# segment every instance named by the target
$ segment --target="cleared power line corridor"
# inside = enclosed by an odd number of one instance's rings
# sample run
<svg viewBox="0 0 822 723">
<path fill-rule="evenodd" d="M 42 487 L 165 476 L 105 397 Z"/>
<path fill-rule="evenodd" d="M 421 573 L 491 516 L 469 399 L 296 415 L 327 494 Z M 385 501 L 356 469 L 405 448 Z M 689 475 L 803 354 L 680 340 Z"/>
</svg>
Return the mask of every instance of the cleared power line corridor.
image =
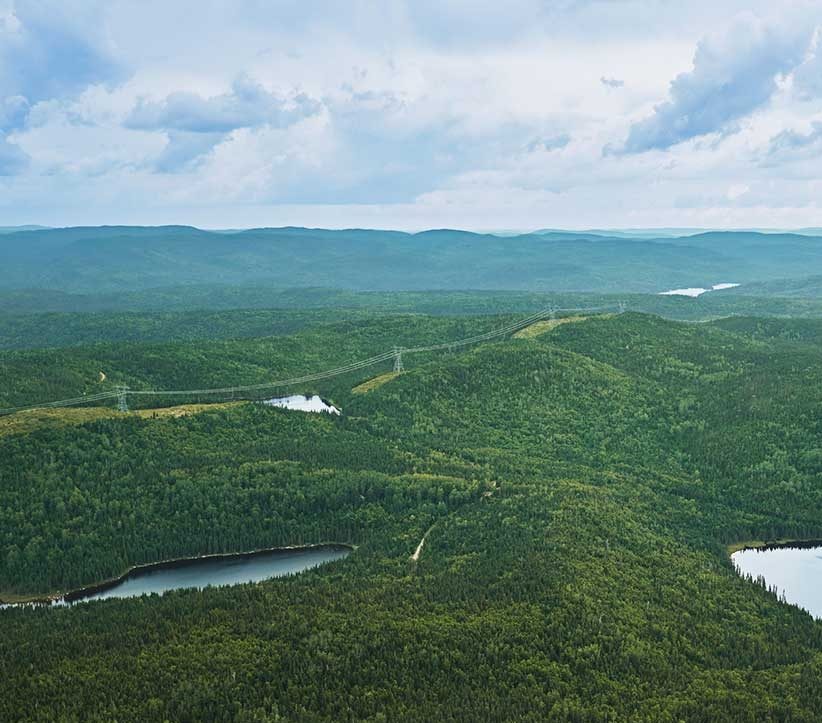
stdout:
<svg viewBox="0 0 822 723">
<path fill-rule="evenodd" d="M 117 407 L 122 411 L 127 411 L 127 398 L 139 396 L 172 397 L 218 395 L 231 395 L 233 399 L 245 394 L 327 379 L 369 367 L 389 360 L 393 360 L 394 370 L 400 372 L 404 369 L 402 357 L 412 354 L 427 353 L 454 349 L 487 341 L 512 334 L 544 318 L 553 318 L 558 313 L 600 312 L 610 310 L 624 311 L 624 305 L 581 308 L 548 308 L 493 330 L 455 341 L 447 341 L 431 345 L 414 347 L 394 347 L 390 350 L 365 359 L 352 362 L 336 368 L 295 377 L 256 384 L 225 387 L 178 390 L 133 390 L 121 384 L 112 390 L 74 398 L 0 409 L 0 416 L 38 409 L 49 409 L 76 406 L 117 398 Z"/>
</svg>

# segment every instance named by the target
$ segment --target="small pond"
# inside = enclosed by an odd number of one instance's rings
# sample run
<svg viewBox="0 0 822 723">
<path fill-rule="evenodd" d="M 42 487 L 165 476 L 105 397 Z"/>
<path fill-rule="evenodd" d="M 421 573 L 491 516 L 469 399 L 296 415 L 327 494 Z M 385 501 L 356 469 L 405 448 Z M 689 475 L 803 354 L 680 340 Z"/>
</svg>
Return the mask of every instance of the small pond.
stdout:
<svg viewBox="0 0 822 723">
<path fill-rule="evenodd" d="M 743 575 L 750 575 L 755 579 L 763 577 L 768 588 L 775 588 L 780 597 L 784 594 L 785 600 L 806 610 L 817 619 L 822 619 L 822 541 L 811 543 L 795 543 L 790 545 L 745 549 L 734 553 L 730 556 L 738 572 Z"/>
<path fill-rule="evenodd" d="M 265 405 L 307 412 L 319 412 L 340 415 L 340 410 L 325 401 L 316 394 L 310 397 L 303 395 L 293 395 L 284 397 L 268 399 L 263 401 Z"/>
</svg>

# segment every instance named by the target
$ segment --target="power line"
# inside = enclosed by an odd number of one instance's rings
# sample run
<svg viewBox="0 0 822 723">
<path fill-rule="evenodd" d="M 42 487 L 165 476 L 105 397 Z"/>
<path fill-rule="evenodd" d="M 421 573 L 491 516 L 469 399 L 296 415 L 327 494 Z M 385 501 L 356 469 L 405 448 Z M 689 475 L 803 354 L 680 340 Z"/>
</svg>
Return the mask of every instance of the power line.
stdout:
<svg viewBox="0 0 822 723">
<path fill-rule="evenodd" d="M 311 381 L 317 381 L 347 373 L 391 359 L 396 361 L 397 351 L 393 349 L 381 354 L 334 369 L 293 378 L 251 385 L 204 389 L 184 390 L 129 390 L 128 395 L 155 396 L 172 396 L 220 394 L 238 393 L 290 386 Z M 545 317 L 546 311 L 541 311 L 497 329 L 464 339 L 435 345 L 406 348 L 402 348 L 401 354 L 427 353 L 476 343 L 512 333 Z M 557 311 L 579 311 L 582 309 L 561 309 Z M 616 308 L 614 307 L 598 307 L 602 308 Z"/>
<path fill-rule="evenodd" d="M 117 392 L 105 392 L 92 395 L 87 395 L 70 399 L 55 401 L 23 406 L 0 409 L 0 415 L 4 415 L 19 412 L 47 408 L 56 408 L 60 407 L 73 406 L 93 401 L 99 401 L 112 398 L 117 396 Z"/>
<path fill-rule="evenodd" d="M 128 395 L 160 395 L 164 396 L 189 395 L 222 394 L 252 391 L 257 391 L 312 381 L 320 380 L 364 368 L 389 359 L 394 356 L 394 352 L 390 351 L 379 355 L 334 369 L 293 378 L 251 385 L 217 388 L 186 390 L 129 390 Z"/>
<path fill-rule="evenodd" d="M 121 412 L 128 412 L 128 405 L 127 396 L 129 388 L 124 385 L 117 385 L 116 388 L 118 404 L 118 410 Z"/>
<path fill-rule="evenodd" d="M 563 308 L 550 307 L 493 330 L 459 340 L 430 345 L 407 348 L 399 347 L 365 359 L 352 362 L 333 369 L 281 380 L 250 385 L 202 389 L 174 390 L 132 390 L 121 384 L 113 390 L 85 396 L 24 406 L 0 409 L 0 416 L 35 409 L 69 407 L 114 398 L 118 399 L 118 407 L 122 412 L 128 409 L 127 396 L 198 396 L 218 394 L 234 395 L 322 380 L 359 370 L 392 359 L 395 371 L 403 371 L 402 355 L 425 353 L 452 349 L 486 341 L 513 333 L 547 317 L 554 319 L 558 313 L 603 311 L 616 308 L 622 313 L 625 307 L 622 303 L 618 306 Z"/>
<path fill-rule="evenodd" d="M 403 372 L 404 368 L 402 359 L 402 355 L 403 349 L 400 347 L 394 347 L 394 358 L 393 371 L 395 374 L 399 374 Z"/>
</svg>

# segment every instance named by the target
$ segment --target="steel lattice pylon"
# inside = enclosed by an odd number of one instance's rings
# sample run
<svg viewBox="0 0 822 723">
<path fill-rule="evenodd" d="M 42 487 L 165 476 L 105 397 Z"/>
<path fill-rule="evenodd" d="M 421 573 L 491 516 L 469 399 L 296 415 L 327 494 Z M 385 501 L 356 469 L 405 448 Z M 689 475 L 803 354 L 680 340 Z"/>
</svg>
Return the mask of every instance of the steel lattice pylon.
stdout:
<svg viewBox="0 0 822 723">
<path fill-rule="evenodd" d="M 394 357 L 394 365 L 393 369 L 394 373 L 402 373 L 404 370 L 402 358 L 402 348 L 398 347 L 394 347 L 393 351 Z"/>
<path fill-rule="evenodd" d="M 119 411 L 124 412 L 129 411 L 128 406 L 127 394 L 128 394 L 129 387 L 123 385 L 119 385 L 116 387 L 117 395 L 117 407 Z"/>
</svg>

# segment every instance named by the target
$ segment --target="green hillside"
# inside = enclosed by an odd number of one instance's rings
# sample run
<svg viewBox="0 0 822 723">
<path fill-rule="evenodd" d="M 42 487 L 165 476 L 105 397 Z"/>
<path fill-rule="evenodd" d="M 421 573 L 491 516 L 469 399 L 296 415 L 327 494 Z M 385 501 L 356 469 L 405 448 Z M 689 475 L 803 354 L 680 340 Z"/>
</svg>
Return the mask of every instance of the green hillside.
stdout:
<svg viewBox="0 0 822 723">
<path fill-rule="evenodd" d="M 310 385 L 343 407 L 341 418 L 243 404 L 181 418 L 119 417 L 0 436 L 0 595 L 51 591 L 101 579 L 132 564 L 172 556 L 335 539 L 359 545 L 347 559 L 297 576 L 258 584 L 76 605 L 70 608 L 0 610 L 0 720 L 558 720 L 562 721 L 817 720 L 822 716 L 822 627 L 806 613 L 733 571 L 725 546 L 741 540 L 822 537 L 821 460 L 822 361 L 814 322 L 742 319 L 691 325 L 630 313 L 559 325 L 545 333 L 407 360 L 408 371 L 360 395 L 351 392 L 361 375 Z M 197 384 L 210 368 L 214 380 L 252 374 L 252 359 L 309 364 L 330 348 L 355 355 L 403 335 L 403 344 L 493 328 L 504 319 L 403 317 L 312 327 L 291 336 L 195 344 L 133 345 L 119 357 L 112 347 L 4 353 L 14 395 L 35 387 L 47 358 L 60 385 L 102 360 L 127 366 L 134 385 L 171 376 Z M 426 544 L 417 562 L 409 559 L 427 529 Z"/>
<path fill-rule="evenodd" d="M 792 279 L 779 279 L 772 281 L 765 281 L 745 285 L 744 293 L 753 295 L 795 298 L 817 298 L 822 297 L 822 275 L 816 274 L 812 276 Z M 734 289 L 734 293 L 741 293 L 740 289 Z"/>
<path fill-rule="evenodd" d="M 357 319 L 312 325 L 295 334 L 242 339 L 155 343 L 108 343 L 61 349 L 46 348 L 0 352 L 0 373 L 5 381 L 0 393 L 0 409 L 51 400 L 73 398 L 112 390 L 116 384 L 125 384 L 136 390 L 200 389 L 265 383 L 331 369 L 385 352 L 395 345 L 409 346 L 461 339 L 492 330 L 522 317 L 454 317 L 392 316 L 383 319 Z M 363 380 L 385 368 L 377 366 L 356 370 L 353 374 L 328 380 L 316 388 L 328 392 L 339 389 L 349 390 L 352 380 Z M 149 407 L 175 400 L 167 398 L 157 399 L 149 397 L 143 400 Z M 224 396 L 180 399 L 184 401 L 224 401 Z M 273 396 L 277 389 L 266 389 L 260 395 Z"/>
<path fill-rule="evenodd" d="M 697 298 L 651 294 L 544 293 L 505 291 L 358 292 L 329 289 L 276 289 L 253 287 L 173 287 L 133 293 L 80 295 L 32 292 L 0 292 L 0 350 L 77 346 L 107 343 L 162 342 L 244 338 L 291 333 L 312 326 L 367 319 L 383 315 L 411 314 L 472 316 L 506 313 L 524 315 L 555 308 L 566 309 L 601 307 L 615 311 L 623 304 L 626 309 L 691 321 L 706 321 L 732 316 L 822 317 L 822 298 L 755 297 L 726 291 L 706 294 Z"/>
<path fill-rule="evenodd" d="M 267 309 L 263 310 L 231 309 L 220 311 L 137 312 L 107 313 L 100 312 L 84 313 L 50 312 L 34 314 L 0 314 L 0 349 L 47 348 L 90 345 L 111 342 L 138 342 L 189 341 L 201 339 L 227 339 L 285 334 L 316 325 L 372 317 L 376 312 L 354 309 Z"/>
</svg>

